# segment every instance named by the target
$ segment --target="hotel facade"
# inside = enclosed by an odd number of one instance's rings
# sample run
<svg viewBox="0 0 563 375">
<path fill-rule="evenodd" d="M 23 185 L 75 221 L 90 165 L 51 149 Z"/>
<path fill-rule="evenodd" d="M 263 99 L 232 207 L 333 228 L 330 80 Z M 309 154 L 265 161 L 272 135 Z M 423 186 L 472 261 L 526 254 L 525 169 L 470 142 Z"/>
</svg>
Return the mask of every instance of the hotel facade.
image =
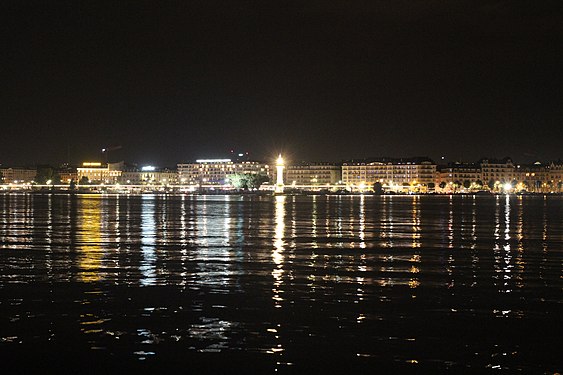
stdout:
<svg viewBox="0 0 563 375">
<path fill-rule="evenodd" d="M 114 184 L 119 182 L 121 176 L 124 162 L 103 164 L 98 162 L 84 162 L 81 167 L 77 167 L 77 173 L 78 183 L 81 183 L 85 178 L 90 183 L 95 183 Z"/>
<path fill-rule="evenodd" d="M 301 163 L 287 166 L 285 170 L 285 181 L 287 186 L 299 186 L 315 188 L 315 187 L 338 184 L 342 182 L 342 168 L 339 164 L 327 163 L 309 163 L 303 162 Z"/>
<path fill-rule="evenodd" d="M 230 159 L 199 159 L 191 163 L 181 163 L 177 165 L 178 171 L 178 180 L 180 185 L 229 185 L 228 176 L 235 174 L 259 174 L 267 176 L 272 180 L 272 177 L 269 165 L 256 161 L 233 161 Z"/>
<path fill-rule="evenodd" d="M 0 181 L 5 184 L 16 183 L 30 183 L 34 181 L 36 177 L 37 173 L 37 168 L 12 167 L 0 167 Z"/>
<path fill-rule="evenodd" d="M 383 158 L 378 160 L 358 161 L 349 161 L 342 164 L 342 181 L 350 190 L 361 189 L 359 190 L 372 189 L 377 182 L 386 190 L 399 191 L 426 192 L 434 189 L 435 178 L 436 174 L 436 165 L 430 158 L 419 158 L 399 159 Z"/>
</svg>

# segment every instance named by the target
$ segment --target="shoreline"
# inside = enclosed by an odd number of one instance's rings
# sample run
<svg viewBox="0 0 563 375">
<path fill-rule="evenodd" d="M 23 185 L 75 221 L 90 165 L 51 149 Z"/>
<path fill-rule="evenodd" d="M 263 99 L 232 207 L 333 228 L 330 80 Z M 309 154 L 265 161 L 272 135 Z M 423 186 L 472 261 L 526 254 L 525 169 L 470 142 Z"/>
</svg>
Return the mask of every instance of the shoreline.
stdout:
<svg viewBox="0 0 563 375">
<path fill-rule="evenodd" d="M 290 191 L 280 194 L 276 194 L 270 191 L 237 191 L 225 190 L 203 191 L 118 191 L 104 190 L 106 191 L 79 189 L 75 190 L 53 189 L 0 189 L 0 195 L 10 195 L 14 194 L 19 195 L 105 195 L 140 196 L 144 195 L 199 196 L 218 196 L 223 195 L 246 196 L 476 196 L 474 195 L 483 196 L 511 195 L 522 196 L 563 196 L 563 192 L 515 192 L 511 193 L 482 191 L 472 192 L 428 192 L 404 193 L 388 192 L 380 194 L 376 194 L 372 192 L 347 192 L 307 191 Z"/>
</svg>

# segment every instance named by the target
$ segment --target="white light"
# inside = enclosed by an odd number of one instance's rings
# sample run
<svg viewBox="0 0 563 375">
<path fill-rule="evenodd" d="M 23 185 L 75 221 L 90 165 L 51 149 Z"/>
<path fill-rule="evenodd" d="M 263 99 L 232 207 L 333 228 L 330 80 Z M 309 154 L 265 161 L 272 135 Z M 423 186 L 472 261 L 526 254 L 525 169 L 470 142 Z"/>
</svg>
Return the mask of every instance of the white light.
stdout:
<svg viewBox="0 0 563 375">
<path fill-rule="evenodd" d="M 510 183 L 505 183 L 503 186 L 504 190 L 506 191 L 510 191 L 512 188 L 512 184 Z"/>
<path fill-rule="evenodd" d="M 52 180 L 47 180 L 46 183 L 48 185 L 50 185 L 52 182 Z"/>
<path fill-rule="evenodd" d="M 154 166 L 150 166 L 151 165 L 147 166 L 144 166 L 140 169 L 143 171 L 155 171 L 156 168 Z"/>
</svg>

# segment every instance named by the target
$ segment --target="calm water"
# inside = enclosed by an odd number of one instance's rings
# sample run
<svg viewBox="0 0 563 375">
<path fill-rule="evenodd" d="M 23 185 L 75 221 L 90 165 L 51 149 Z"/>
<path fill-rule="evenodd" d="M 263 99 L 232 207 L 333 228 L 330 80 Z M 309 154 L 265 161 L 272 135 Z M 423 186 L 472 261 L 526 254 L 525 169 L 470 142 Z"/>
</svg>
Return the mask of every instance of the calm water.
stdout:
<svg viewBox="0 0 563 375">
<path fill-rule="evenodd" d="M 303 372 L 321 370 L 376 372 L 386 370 L 440 371 L 445 370 L 551 372 L 563 370 L 561 344 L 563 316 L 563 197 L 551 196 L 327 196 L 298 197 L 200 196 L 61 196 L 0 194 L 0 353 L 11 371 L 47 370 L 79 373 L 85 370 L 144 370 L 280 372 Z"/>
</svg>

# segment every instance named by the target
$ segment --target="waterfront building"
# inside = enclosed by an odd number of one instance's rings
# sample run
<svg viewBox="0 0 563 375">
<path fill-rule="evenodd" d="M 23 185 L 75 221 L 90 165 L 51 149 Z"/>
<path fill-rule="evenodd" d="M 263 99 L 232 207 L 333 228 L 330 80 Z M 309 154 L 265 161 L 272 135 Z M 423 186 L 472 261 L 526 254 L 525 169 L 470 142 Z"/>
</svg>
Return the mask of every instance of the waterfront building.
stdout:
<svg viewBox="0 0 563 375">
<path fill-rule="evenodd" d="M 84 162 L 81 167 L 77 168 L 77 178 L 79 183 L 86 178 L 89 183 L 97 183 L 114 184 L 118 182 L 120 178 L 124 164 L 124 162 L 103 164 L 99 162 Z"/>
<path fill-rule="evenodd" d="M 120 177 L 119 181 L 121 184 L 134 185 L 145 185 L 149 184 L 170 185 L 178 183 L 178 173 L 174 170 L 166 168 L 158 168 L 151 166 L 146 166 L 139 169 L 132 169 L 123 171 Z"/>
<path fill-rule="evenodd" d="M 545 165 L 538 161 L 529 165 L 521 165 L 517 166 L 517 170 L 518 174 L 516 179 L 518 183 L 516 187 L 518 191 L 525 191 L 539 193 L 548 193 L 554 191 L 557 187 L 552 178 L 552 172 L 549 165 Z"/>
<path fill-rule="evenodd" d="M 386 190 L 399 191 L 426 191 L 433 190 L 434 186 L 436 171 L 436 165 L 431 159 L 424 157 L 419 157 L 415 158 L 385 158 L 360 161 L 349 161 L 342 164 L 342 181 L 350 190 L 361 189 L 359 190 L 371 189 L 376 182 L 381 184 Z"/>
<path fill-rule="evenodd" d="M 457 162 L 437 167 L 436 187 L 441 191 L 448 191 L 452 192 L 457 191 L 465 191 L 482 189 L 484 184 L 482 178 L 480 165 L 472 163 L 466 163 Z"/>
<path fill-rule="evenodd" d="M 435 176 L 436 172 L 436 164 L 431 160 L 427 158 L 414 158 L 410 159 L 400 159 L 392 164 L 393 168 L 392 182 L 398 185 L 416 187 L 416 191 L 424 191 L 429 187 L 434 187 Z"/>
<path fill-rule="evenodd" d="M 507 157 L 501 159 L 493 159 L 485 158 L 480 160 L 479 164 L 481 168 L 482 180 L 485 185 L 494 190 L 499 190 L 503 184 L 511 183 L 517 179 L 519 174 L 516 167 L 511 158 Z"/>
<path fill-rule="evenodd" d="M 199 159 L 191 163 L 181 163 L 177 165 L 178 169 L 178 175 L 179 183 L 183 185 L 223 185 L 228 184 L 228 176 L 236 173 L 245 174 L 259 174 L 267 176 L 271 178 L 269 165 L 256 161 L 240 161 L 234 162 L 230 159 Z"/>
<path fill-rule="evenodd" d="M 549 164 L 549 178 L 555 192 L 563 192 L 563 161 L 559 160 L 558 161 L 554 161 Z"/>
<path fill-rule="evenodd" d="M 351 189 L 357 188 L 364 189 L 369 187 L 371 188 L 377 182 L 385 184 L 392 180 L 393 174 L 392 164 L 390 162 L 376 161 L 372 160 L 360 161 L 351 160 L 343 163 L 341 170 L 342 182 L 344 184 Z"/>
<path fill-rule="evenodd" d="M 77 168 L 68 164 L 64 164 L 59 167 L 58 172 L 59 177 L 61 184 L 68 184 L 72 181 L 78 182 L 78 175 Z"/>
<path fill-rule="evenodd" d="M 368 177 L 368 170 L 372 170 L 370 162 L 358 161 L 351 160 L 343 163 L 342 168 L 342 179 L 343 183 L 347 186 L 366 186 L 366 184 L 372 184 L 377 182 Z"/>
<path fill-rule="evenodd" d="M 313 163 L 302 162 L 302 163 L 287 166 L 285 174 L 286 176 L 285 180 L 288 185 L 301 186 L 312 186 L 331 185 L 338 184 L 342 179 L 342 168 L 339 164 L 321 162 Z"/>
<path fill-rule="evenodd" d="M 10 167 L 0 166 L 0 182 L 5 184 L 14 183 L 30 183 L 34 181 L 37 173 L 37 168 L 17 167 Z"/>
</svg>

